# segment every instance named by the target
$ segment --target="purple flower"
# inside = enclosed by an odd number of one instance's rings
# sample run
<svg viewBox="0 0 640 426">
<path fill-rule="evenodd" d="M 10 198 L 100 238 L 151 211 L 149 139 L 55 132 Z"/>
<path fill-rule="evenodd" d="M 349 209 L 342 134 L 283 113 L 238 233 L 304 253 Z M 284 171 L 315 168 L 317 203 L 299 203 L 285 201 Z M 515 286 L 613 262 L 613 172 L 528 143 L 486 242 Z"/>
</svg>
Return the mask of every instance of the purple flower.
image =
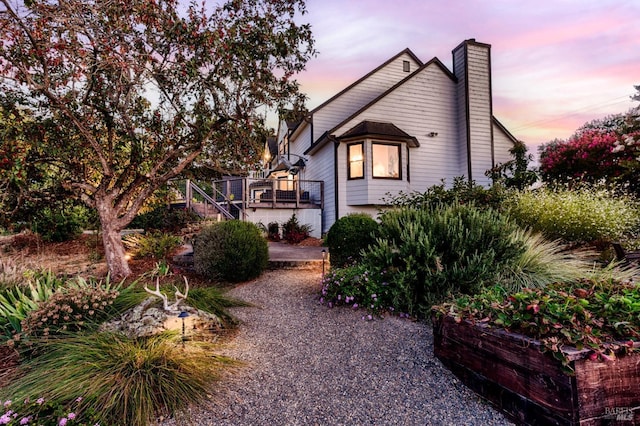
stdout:
<svg viewBox="0 0 640 426">
<path fill-rule="evenodd" d="M 356 309 L 360 306 L 356 303 L 354 303 L 353 306 L 354 309 Z"/>
<path fill-rule="evenodd" d="M 373 319 L 372 315 L 368 315 L 367 318 L 368 320 L 372 320 Z"/>
<path fill-rule="evenodd" d="M 371 297 L 372 299 L 376 299 L 377 298 L 377 294 L 372 294 Z"/>
<path fill-rule="evenodd" d="M 45 401 L 44 398 L 40 397 L 42 398 L 38 398 L 36 401 L 36 402 L 38 405 L 42 405 L 44 402 Z"/>
<path fill-rule="evenodd" d="M 324 302 L 324 297 L 321 297 L 319 301 L 320 301 L 321 304 L 325 303 Z"/>
<path fill-rule="evenodd" d="M 337 296 L 337 300 L 340 301 L 342 297 L 340 294 Z"/>
<path fill-rule="evenodd" d="M 6 413 L 0 417 L 0 424 L 5 425 L 9 423 L 12 420 L 9 413 Z"/>
<path fill-rule="evenodd" d="M 76 414 L 72 412 L 70 412 L 67 416 L 68 419 L 71 420 L 75 419 L 76 418 Z"/>
<path fill-rule="evenodd" d="M 333 303 L 331 302 L 329 302 L 328 305 L 329 308 L 332 308 L 333 307 Z"/>
<path fill-rule="evenodd" d="M 81 402 L 83 399 L 82 397 L 78 397 L 76 400 L 77 403 Z"/>
<path fill-rule="evenodd" d="M 60 425 L 58 426 L 64 426 L 66 425 L 68 420 L 66 419 L 68 418 L 65 417 L 61 418 L 58 424 Z"/>
<path fill-rule="evenodd" d="M 29 423 L 30 421 L 30 417 L 24 417 L 20 420 L 19 424 L 21 425 L 25 425 Z"/>
<path fill-rule="evenodd" d="M 10 400 L 6 400 L 3 405 L 5 406 L 3 407 L 7 407 L 11 405 L 12 401 Z"/>
</svg>

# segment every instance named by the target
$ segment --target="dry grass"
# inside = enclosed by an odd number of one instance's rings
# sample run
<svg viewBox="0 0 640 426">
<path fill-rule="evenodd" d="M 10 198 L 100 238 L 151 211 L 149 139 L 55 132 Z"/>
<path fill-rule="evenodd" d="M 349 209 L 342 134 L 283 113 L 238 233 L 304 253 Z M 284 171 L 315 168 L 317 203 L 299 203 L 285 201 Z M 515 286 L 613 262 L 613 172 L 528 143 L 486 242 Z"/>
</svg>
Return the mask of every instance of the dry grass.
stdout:
<svg viewBox="0 0 640 426">
<path fill-rule="evenodd" d="M 0 242 L 0 282 L 13 281 L 22 277 L 25 272 L 36 270 L 50 270 L 56 275 L 86 275 L 101 276 L 106 273 L 106 264 L 102 256 L 101 242 L 96 240 L 96 236 L 84 235 L 75 240 L 59 243 L 44 243 L 35 236 L 27 234 L 20 234 L 12 236 L 3 236 Z"/>
</svg>

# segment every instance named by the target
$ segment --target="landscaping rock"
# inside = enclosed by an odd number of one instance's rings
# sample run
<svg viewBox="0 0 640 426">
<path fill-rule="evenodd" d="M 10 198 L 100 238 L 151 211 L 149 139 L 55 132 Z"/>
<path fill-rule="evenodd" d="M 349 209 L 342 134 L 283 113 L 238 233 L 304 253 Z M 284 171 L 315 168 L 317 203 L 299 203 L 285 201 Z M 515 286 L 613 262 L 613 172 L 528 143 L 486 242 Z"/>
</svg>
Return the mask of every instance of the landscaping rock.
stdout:
<svg viewBox="0 0 640 426">
<path fill-rule="evenodd" d="M 222 328 L 222 322 L 217 316 L 186 305 L 181 306 L 181 311 L 176 312 L 166 311 L 160 306 L 157 298 L 150 297 L 135 307 L 127 311 L 119 317 L 102 325 L 101 330 L 106 331 L 121 332 L 131 338 L 138 337 L 147 337 L 170 330 L 176 330 L 181 332 L 184 319 L 185 337 L 190 339 L 207 340 L 214 338 L 214 333 Z M 178 318 L 179 312 L 186 312 L 190 316 L 183 318 Z"/>
</svg>

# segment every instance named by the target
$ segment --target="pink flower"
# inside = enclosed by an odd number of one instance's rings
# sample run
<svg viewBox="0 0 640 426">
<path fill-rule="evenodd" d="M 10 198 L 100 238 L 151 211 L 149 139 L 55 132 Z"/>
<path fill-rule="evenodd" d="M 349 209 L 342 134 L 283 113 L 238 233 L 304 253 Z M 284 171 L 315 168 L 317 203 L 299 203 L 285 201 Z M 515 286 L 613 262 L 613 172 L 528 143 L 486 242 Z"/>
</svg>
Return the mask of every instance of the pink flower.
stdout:
<svg viewBox="0 0 640 426">
<path fill-rule="evenodd" d="M 68 420 L 66 419 L 68 418 L 64 417 L 62 418 L 61 418 L 59 422 L 59 426 L 64 426 L 66 425 Z"/>
</svg>

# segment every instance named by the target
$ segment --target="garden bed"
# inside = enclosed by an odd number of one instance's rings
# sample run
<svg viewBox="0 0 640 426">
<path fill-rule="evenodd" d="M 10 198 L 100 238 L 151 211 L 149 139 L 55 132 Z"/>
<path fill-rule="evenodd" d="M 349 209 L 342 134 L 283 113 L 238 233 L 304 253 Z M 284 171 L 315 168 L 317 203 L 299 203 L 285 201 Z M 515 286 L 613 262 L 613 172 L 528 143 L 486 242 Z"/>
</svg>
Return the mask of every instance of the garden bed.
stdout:
<svg viewBox="0 0 640 426">
<path fill-rule="evenodd" d="M 598 425 L 611 424 L 640 424 L 640 353 L 617 357 L 612 361 L 592 361 L 589 357 L 591 351 L 564 347 L 563 352 L 575 374 L 569 376 L 563 371 L 562 364 L 549 353 L 541 352 L 541 342 L 522 335 L 468 321 L 457 322 L 453 317 L 444 315 L 433 315 L 434 353 L 463 383 L 494 404 L 504 413 L 520 424 Z"/>
</svg>

